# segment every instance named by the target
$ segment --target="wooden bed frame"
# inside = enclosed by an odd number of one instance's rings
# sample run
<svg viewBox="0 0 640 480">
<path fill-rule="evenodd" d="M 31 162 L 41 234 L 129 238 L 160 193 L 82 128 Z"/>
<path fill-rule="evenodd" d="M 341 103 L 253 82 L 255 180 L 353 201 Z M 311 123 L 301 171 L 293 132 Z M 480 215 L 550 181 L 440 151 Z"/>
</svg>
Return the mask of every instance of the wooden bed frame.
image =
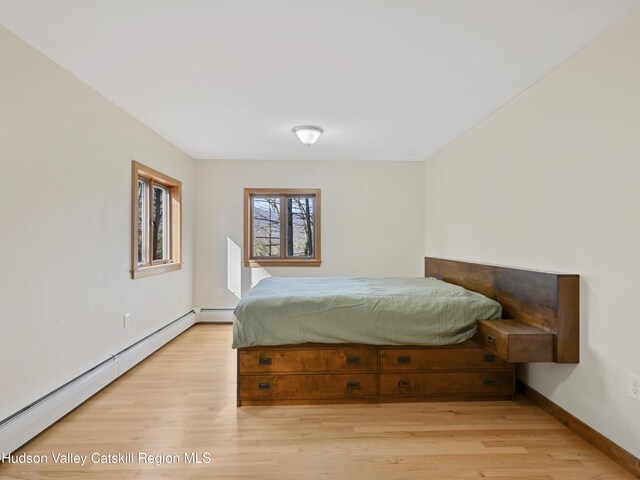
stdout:
<svg viewBox="0 0 640 480">
<path fill-rule="evenodd" d="M 514 364 L 520 362 L 542 362 L 579 363 L 579 276 L 511 268 L 425 257 L 425 276 L 438 278 L 480 293 L 501 303 L 505 320 L 478 320 L 478 334 L 471 340 L 455 345 L 435 347 L 411 346 L 388 346 L 353 344 L 307 344 L 278 346 L 258 346 L 238 349 L 237 380 L 237 405 L 357 403 L 421 401 L 512 399 L 515 391 Z"/>
</svg>

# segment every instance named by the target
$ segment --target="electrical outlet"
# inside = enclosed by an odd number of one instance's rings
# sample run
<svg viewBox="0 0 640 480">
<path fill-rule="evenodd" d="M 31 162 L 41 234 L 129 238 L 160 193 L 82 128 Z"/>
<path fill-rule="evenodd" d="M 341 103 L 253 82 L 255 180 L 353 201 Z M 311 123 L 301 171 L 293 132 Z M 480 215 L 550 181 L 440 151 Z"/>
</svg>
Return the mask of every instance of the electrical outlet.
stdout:
<svg viewBox="0 0 640 480">
<path fill-rule="evenodd" d="M 123 315 L 123 328 L 127 328 L 130 327 L 131 323 L 131 314 L 129 313 L 127 313 Z"/>
<path fill-rule="evenodd" d="M 630 397 L 640 401 L 640 376 L 637 375 L 630 372 L 628 372 L 628 394 Z"/>
</svg>

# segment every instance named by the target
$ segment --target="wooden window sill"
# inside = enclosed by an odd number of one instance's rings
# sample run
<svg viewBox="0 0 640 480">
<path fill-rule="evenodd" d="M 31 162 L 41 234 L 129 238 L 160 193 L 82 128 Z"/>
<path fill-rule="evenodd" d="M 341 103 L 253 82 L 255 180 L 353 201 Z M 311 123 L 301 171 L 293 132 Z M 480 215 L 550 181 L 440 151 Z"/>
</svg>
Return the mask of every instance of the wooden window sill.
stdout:
<svg viewBox="0 0 640 480">
<path fill-rule="evenodd" d="M 280 259 L 254 259 L 243 262 L 246 267 L 317 267 L 321 265 L 321 260 L 317 260 L 313 259 L 309 260 L 289 259 L 284 260 Z"/>
<path fill-rule="evenodd" d="M 132 271 L 131 273 L 133 279 L 141 278 L 160 274 L 172 271 L 180 270 L 182 267 L 182 262 L 174 262 L 165 264 L 151 266 L 141 267 Z"/>
</svg>

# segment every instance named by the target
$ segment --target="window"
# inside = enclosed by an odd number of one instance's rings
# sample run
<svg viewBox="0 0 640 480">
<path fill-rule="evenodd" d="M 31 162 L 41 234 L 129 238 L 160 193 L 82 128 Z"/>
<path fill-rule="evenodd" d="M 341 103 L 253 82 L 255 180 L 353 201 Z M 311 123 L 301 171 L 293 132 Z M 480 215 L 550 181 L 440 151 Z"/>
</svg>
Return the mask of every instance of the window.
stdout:
<svg viewBox="0 0 640 480">
<path fill-rule="evenodd" d="M 163 273 L 181 268 L 181 182 L 159 172 L 134 161 L 132 167 L 132 278 L 138 278 Z"/>
<path fill-rule="evenodd" d="M 319 266 L 321 262 L 320 249 L 320 189 L 245 189 L 245 237 L 244 260 L 246 266 Z"/>
</svg>

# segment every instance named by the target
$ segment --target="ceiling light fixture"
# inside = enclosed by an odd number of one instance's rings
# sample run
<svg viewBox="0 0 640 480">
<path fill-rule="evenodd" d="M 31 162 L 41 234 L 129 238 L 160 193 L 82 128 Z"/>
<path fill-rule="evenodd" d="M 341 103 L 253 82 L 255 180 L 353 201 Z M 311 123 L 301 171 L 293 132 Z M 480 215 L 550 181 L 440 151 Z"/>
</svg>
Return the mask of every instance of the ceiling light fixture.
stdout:
<svg viewBox="0 0 640 480">
<path fill-rule="evenodd" d="M 318 126 L 308 125 L 298 125 L 300 126 L 293 127 L 292 131 L 304 145 L 310 146 L 314 144 L 322 134 L 324 131 L 324 129 Z"/>
</svg>

